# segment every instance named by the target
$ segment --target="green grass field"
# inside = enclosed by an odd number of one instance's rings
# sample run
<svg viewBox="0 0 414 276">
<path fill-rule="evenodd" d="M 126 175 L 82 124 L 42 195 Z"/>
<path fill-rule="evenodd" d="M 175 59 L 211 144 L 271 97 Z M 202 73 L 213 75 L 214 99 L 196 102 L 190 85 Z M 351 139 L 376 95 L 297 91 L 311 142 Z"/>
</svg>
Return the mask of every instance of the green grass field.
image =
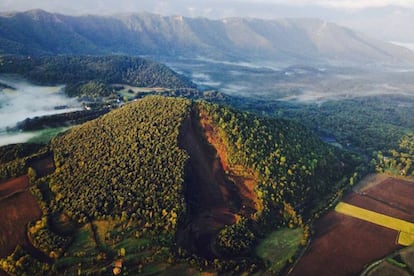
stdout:
<svg viewBox="0 0 414 276">
<path fill-rule="evenodd" d="M 284 228 L 273 232 L 260 242 L 256 249 L 256 254 L 265 261 L 268 266 L 268 270 L 273 273 L 278 273 L 284 267 L 288 260 L 292 258 L 298 249 L 302 238 L 303 230 L 300 228 L 294 229 Z"/>
<path fill-rule="evenodd" d="M 35 136 L 26 142 L 30 143 L 43 144 L 47 144 L 50 140 L 58 134 L 67 130 L 70 127 L 59 127 L 57 128 L 50 128 L 42 130 L 36 131 L 36 136 Z"/>
<path fill-rule="evenodd" d="M 155 87 L 136 87 L 125 85 L 121 85 L 124 87 L 123 89 L 118 91 L 118 95 L 129 100 L 131 100 L 135 98 L 139 93 L 160 92 L 164 92 L 169 90 L 170 89 Z"/>
<path fill-rule="evenodd" d="M 90 224 L 86 224 L 76 232 L 73 243 L 69 247 L 63 257 L 58 260 L 56 264 L 58 269 L 69 268 L 73 268 L 74 272 L 70 270 L 66 272 L 73 273 L 78 273 L 78 270 L 85 272 L 89 271 L 89 272 L 96 271 L 93 269 L 97 268 L 94 266 L 95 260 L 94 256 L 96 256 L 99 251 L 95 242 L 93 238 L 93 233 Z M 89 270 L 92 268 L 92 271 Z"/>
</svg>

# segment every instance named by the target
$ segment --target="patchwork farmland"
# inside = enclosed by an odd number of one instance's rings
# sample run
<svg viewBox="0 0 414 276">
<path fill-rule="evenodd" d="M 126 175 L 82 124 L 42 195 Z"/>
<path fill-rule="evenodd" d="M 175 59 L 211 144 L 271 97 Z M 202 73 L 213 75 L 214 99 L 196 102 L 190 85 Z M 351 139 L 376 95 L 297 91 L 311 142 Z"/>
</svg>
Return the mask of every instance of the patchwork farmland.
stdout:
<svg viewBox="0 0 414 276">
<path fill-rule="evenodd" d="M 414 197 L 414 182 L 407 180 L 381 176 L 372 179 L 345 197 L 342 202 L 337 205 L 335 209 L 323 216 L 315 225 L 315 235 L 309 247 L 303 256 L 291 271 L 291 275 L 352 275 L 359 274 L 365 266 L 390 254 L 397 250 L 414 243 L 414 205 L 412 201 Z"/>
<path fill-rule="evenodd" d="M 414 240 L 411 238 L 414 238 L 414 224 L 400 219 L 385 215 L 352 205 L 344 202 L 341 202 L 336 206 L 335 211 L 349 216 L 373 223 L 380 226 L 398 231 L 399 233 L 397 241 L 399 245 L 409 246 L 414 244 Z"/>
</svg>

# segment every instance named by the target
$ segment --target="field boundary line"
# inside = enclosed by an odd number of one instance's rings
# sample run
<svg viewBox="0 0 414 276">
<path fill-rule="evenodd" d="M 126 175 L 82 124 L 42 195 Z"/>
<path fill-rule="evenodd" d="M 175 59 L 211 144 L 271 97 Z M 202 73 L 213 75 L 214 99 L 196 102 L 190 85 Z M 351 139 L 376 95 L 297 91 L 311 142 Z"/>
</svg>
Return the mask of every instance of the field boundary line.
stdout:
<svg viewBox="0 0 414 276">
<path fill-rule="evenodd" d="M 405 235 L 410 235 L 414 236 L 414 223 L 399 219 L 379 213 L 362 208 L 346 203 L 340 201 L 335 208 L 336 212 L 356 218 L 379 225 L 380 226 L 384 227 L 401 232 L 405 233 Z M 404 245 L 399 242 L 399 244 Z"/>
</svg>

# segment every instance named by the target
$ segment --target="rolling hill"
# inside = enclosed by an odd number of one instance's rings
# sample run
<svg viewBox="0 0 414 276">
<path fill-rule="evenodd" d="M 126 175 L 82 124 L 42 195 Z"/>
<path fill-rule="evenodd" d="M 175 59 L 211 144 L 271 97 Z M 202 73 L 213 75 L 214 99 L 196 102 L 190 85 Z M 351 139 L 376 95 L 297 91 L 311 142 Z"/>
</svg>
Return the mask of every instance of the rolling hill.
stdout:
<svg viewBox="0 0 414 276">
<path fill-rule="evenodd" d="M 166 66 L 150 60 L 137 57 L 117 56 L 46 56 L 38 57 L 12 56 L 0 57 L 0 73 L 11 74 L 18 74 L 35 83 L 46 84 L 66 84 L 65 91 L 69 96 L 107 96 L 111 93 L 110 84 L 123 84 L 141 87 L 161 87 L 174 89 L 183 88 L 195 88 L 195 84 L 183 76 L 178 74 Z"/>
<path fill-rule="evenodd" d="M 86 54 L 90 55 L 117 54 L 180 57 L 194 58 L 201 57 L 235 60 L 259 60 L 305 62 L 325 62 L 329 61 L 359 63 L 414 63 L 414 53 L 401 47 L 369 38 L 350 29 L 316 19 L 293 19 L 265 20 L 246 18 L 231 18 L 219 20 L 211 20 L 204 18 L 187 18 L 179 16 L 165 17 L 147 13 L 100 16 L 88 15 L 76 17 L 50 13 L 40 10 L 16 13 L 4 13 L 0 15 L 0 54 L 11 54 L 41 55 L 48 54 Z"/>
<path fill-rule="evenodd" d="M 15 161 L 6 160 L 0 167 L 10 175 L 23 175 L 26 168 L 32 190 L 42 211 L 41 219 L 28 225 L 27 234 L 30 241 L 1 256 L 0 268 L 11 274 L 29 271 L 70 274 L 80 271 L 87 274 L 106 273 L 113 267 L 120 267 L 129 273 L 184 270 L 188 273 L 198 267 L 212 271 L 254 271 L 267 268 L 253 253 L 257 241 L 269 231 L 278 227 L 306 227 L 306 223 L 326 205 L 326 201 L 334 197 L 349 185 L 349 179 L 355 177 L 354 171 L 359 161 L 350 155 L 324 144 L 311 132 L 294 122 L 264 118 L 208 103 L 155 96 L 144 98 L 113 111 L 97 119 L 76 127 L 55 138 L 48 147 L 37 154 L 28 151 L 29 158 L 17 153 Z M 5 189 L 6 199 L 18 196 Z M 20 233 L 25 234 L 27 229 L 14 229 Z M 12 241 L 2 240 L 9 248 Z M 0 187 L 7 187 L 7 180 Z M 43 170 L 46 163 L 49 169 Z"/>
</svg>

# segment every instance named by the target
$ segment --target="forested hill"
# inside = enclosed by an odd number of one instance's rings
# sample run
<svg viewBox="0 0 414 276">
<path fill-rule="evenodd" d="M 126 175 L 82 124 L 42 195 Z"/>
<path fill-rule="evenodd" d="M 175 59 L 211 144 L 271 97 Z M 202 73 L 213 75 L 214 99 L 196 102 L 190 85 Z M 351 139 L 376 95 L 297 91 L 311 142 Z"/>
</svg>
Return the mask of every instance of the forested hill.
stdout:
<svg viewBox="0 0 414 276">
<path fill-rule="evenodd" d="M 265 211 L 272 207 L 282 208 L 283 202 L 288 203 L 302 213 L 320 199 L 336 191 L 336 183 L 349 173 L 352 166 L 345 160 L 346 156 L 338 150 L 323 143 L 313 133 L 299 125 L 290 121 L 261 118 L 253 115 L 206 103 L 193 104 L 188 100 L 158 97 L 147 97 L 135 103 L 129 104 L 98 119 L 74 128 L 53 140 L 52 144 L 57 170 L 52 188 L 62 199 L 56 202 L 60 209 L 70 213 L 73 218 L 81 219 L 86 217 L 97 218 L 123 213 L 125 207 L 133 213 L 140 208 L 144 211 L 150 209 L 154 210 L 153 218 L 162 218 L 161 210 L 165 209 L 177 213 L 182 213 L 183 209 L 179 200 L 184 183 L 184 165 L 191 149 L 181 141 L 183 135 L 204 136 L 212 128 L 219 130 L 215 134 L 221 142 L 217 147 L 224 148 L 225 154 L 222 161 L 230 166 L 241 166 L 255 174 L 258 180 L 256 192 L 260 191 Z M 186 118 L 196 127 L 193 134 L 182 124 Z M 200 126 L 200 116 L 209 121 L 209 126 Z M 156 199 L 165 196 L 174 201 Z M 121 201 L 117 195 L 121 195 Z"/>
<path fill-rule="evenodd" d="M 163 16 L 146 13 L 105 16 L 72 16 L 50 13 L 40 10 L 33 10 L 25 12 L 0 14 L 0 54 L 28 54 L 32 55 L 57 54 L 100 55 L 116 53 L 130 55 L 168 56 L 174 58 L 181 57 L 192 58 L 203 57 L 232 60 L 265 60 L 270 62 L 291 61 L 301 64 L 306 61 L 336 61 L 362 63 L 389 62 L 414 62 L 414 53 L 404 48 L 385 42 L 375 40 L 355 31 L 317 19 L 291 19 L 266 20 L 247 18 L 231 18 L 219 20 L 212 20 L 204 18 L 187 18 L 179 16 Z"/>
<path fill-rule="evenodd" d="M 54 138 L 48 148 L 35 157 L 26 158 L 20 153 L 0 166 L 2 176 L 23 174 L 26 169 L 33 185 L 31 189 L 41 206 L 43 217 L 38 221 L 29 225 L 28 234 L 34 246 L 52 259 L 46 264 L 28 265 L 40 262 L 19 247 L 7 259 L 0 259 L 0 268 L 11 274 L 30 271 L 38 275 L 43 270 L 57 274 L 73 274 L 81 268 L 86 275 L 105 272 L 109 264 L 120 260 L 131 274 L 153 270 L 155 266 L 168 270 L 178 259 L 181 264 L 192 257 L 192 266 L 196 263 L 217 271 L 254 270 L 263 265 L 255 256 L 254 247 L 258 239 L 270 231 L 285 225 L 303 228 L 305 242 L 308 237 L 307 223 L 353 182 L 358 161 L 350 155 L 323 143 L 310 131 L 294 122 L 260 117 L 204 102 L 192 102 L 186 99 L 152 96 L 130 103 L 99 118 L 76 127 Z M 52 172 L 45 176 L 36 171 L 41 165 L 28 168 L 38 158 L 45 158 L 54 164 Z M 27 261 L 21 262 L 22 255 Z"/>
<path fill-rule="evenodd" d="M 155 263 L 167 270 L 177 258 L 183 261 L 193 257 L 192 264 L 198 263 L 218 271 L 238 269 L 254 271 L 260 265 L 253 253 L 256 241 L 270 230 L 286 225 L 306 228 L 306 224 L 328 204 L 329 200 L 348 187 L 356 176 L 354 172 L 358 162 L 355 158 L 323 143 L 312 132 L 293 122 L 258 117 L 217 105 L 183 99 L 153 96 L 126 105 L 99 118 L 72 129 L 52 140 L 48 150 L 56 169 L 52 174 L 36 179 L 36 169 L 29 169 L 31 179 L 35 185 L 32 189 L 42 206 L 43 218 L 28 228 L 34 246 L 53 259 L 49 266 L 42 267 L 60 274 L 73 274 L 81 266 L 85 274 L 96 274 L 118 258 L 124 261 L 129 272 L 152 270 Z M 17 249 L 6 261 L 0 259 L 0 267 L 11 273 L 30 270 L 17 260 L 23 253 Z M 3 165 L 9 170 L 25 169 L 25 159 Z M 19 175 L 19 171 L 13 171 L 11 175 Z M 88 241 L 88 237 L 93 237 L 94 241 Z"/>
<path fill-rule="evenodd" d="M 69 94 L 81 90 L 73 88 L 89 83 L 96 85 L 92 90 L 107 89 L 103 87 L 108 84 L 127 84 L 132 86 L 151 87 L 178 88 L 194 88 L 195 86 L 192 82 L 170 69 L 166 66 L 150 60 L 137 57 L 115 56 L 52 56 L 38 57 L 16 56 L 4 56 L 0 58 L 0 73 L 12 73 L 19 74 L 34 82 L 44 84 L 67 84 Z"/>
</svg>

